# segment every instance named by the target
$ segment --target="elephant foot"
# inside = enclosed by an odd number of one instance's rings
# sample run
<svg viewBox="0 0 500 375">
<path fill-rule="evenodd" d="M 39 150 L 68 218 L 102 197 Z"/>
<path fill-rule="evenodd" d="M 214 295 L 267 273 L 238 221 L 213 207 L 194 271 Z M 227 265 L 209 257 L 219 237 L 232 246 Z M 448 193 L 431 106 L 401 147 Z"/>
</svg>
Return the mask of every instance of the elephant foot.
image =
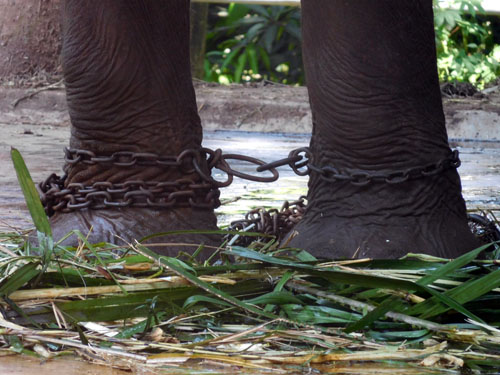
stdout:
<svg viewBox="0 0 500 375">
<path fill-rule="evenodd" d="M 318 258 L 336 259 L 369 258 L 383 258 L 387 259 L 403 257 L 409 253 L 423 253 L 446 258 L 455 258 L 478 246 L 477 241 L 462 220 L 426 218 L 401 217 L 388 219 L 383 222 L 379 220 L 368 221 L 364 218 L 346 218 L 335 216 L 328 216 L 319 214 L 315 217 L 306 217 L 296 226 L 292 232 L 295 236 L 289 242 L 289 246 L 306 250 Z"/>
<path fill-rule="evenodd" d="M 147 236 L 158 233 L 189 230 L 198 230 L 202 231 L 217 230 L 217 221 L 213 210 L 198 210 L 190 208 L 179 208 L 167 210 L 157 210 L 149 208 L 119 208 L 99 210 L 84 209 L 67 213 L 57 213 L 50 218 L 54 241 L 60 240 L 73 230 L 79 230 L 83 235 L 88 237 L 89 243 L 107 242 L 119 245 L 124 245 L 138 241 Z M 200 255 L 200 259 L 206 259 L 216 250 L 212 247 L 218 246 L 221 242 L 217 235 L 199 234 L 172 234 L 151 238 L 141 243 L 160 254 L 168 256 L 177 256 L 180 251 L 191 254 L 202 244 L 206 246 Z M 78 238 L 75 234 L 62 241 L 62 245 L 73 246 L 78 245 Z"/>
</svg>

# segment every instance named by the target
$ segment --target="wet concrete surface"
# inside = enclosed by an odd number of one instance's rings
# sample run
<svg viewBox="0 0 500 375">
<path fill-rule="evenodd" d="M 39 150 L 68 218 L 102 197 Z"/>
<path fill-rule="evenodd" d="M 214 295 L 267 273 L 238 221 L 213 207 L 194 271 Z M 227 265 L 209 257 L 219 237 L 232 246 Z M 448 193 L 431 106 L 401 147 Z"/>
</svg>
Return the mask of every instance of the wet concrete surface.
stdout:
<svg viewBox="0 0 500 375">
<path fill-rule="evenodd" d="M 63 126 L 23 124 L 19 125 L 0 125 L 1 136 L 0 143 L 0 230 L 5 231 L 14 228 L 26 228 L 32 225 L 10 159 L 10 146 L 19 149 L 23 156 L 35 182 L 41 181 L 54 172 L 60 174 L 63 163 L 63 147 L 67 144 L 69 136 L 69 126 Z M 500 142 L 463 142 L 451 141 L 452 145 L 460 150 L 462 165 L 459 170 L 463 185 L 463 193 L 469 209 L 483 209 L 500 210 Z M 307 178 L 295 175 L 289 167 L 279 167 L 281 178 L 273 184 L 251 182 L 237 178 L 231 186 L 222 190 L 222 201 L 226 203 L 218 209 L 219 225 L 227 224 L 229 221 L 241 218 L 243 213 L 254 207 L 280 207 L 284 200 L 294 200 L 307 192 Z M 219 147 L 226 153 L 239 153 L 249 155 L 265 161 L 270 161 L 286 157 L 290 150 L 307 145 L 310 136 L 302 134 L 276 134 L 230 131 L 205 132 L 204 146 L 214 149 Z M 230 164 L 236 169 L 251 174 L 255 166 L 247 163 L 234 160 Z M 224 179 L 221 171 L 215 171 L 215 179 Z"/>
</svg>

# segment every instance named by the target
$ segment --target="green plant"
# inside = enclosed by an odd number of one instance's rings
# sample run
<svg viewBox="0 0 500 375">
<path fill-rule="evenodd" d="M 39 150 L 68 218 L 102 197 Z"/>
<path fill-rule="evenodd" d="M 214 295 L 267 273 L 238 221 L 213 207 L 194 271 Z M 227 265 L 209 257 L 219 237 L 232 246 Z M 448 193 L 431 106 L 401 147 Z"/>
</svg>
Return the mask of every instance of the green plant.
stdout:
<svg viewBox="0 0 500 375">
<path fill-rule="evenodd" d="M 500 75 L 500 46 L 494 44 L 492 31 L 488 21 L 480 21 L 477 14 L 485 12 L 481 4 L 481 0 L 435 0 L 435 22 L 437 53 L 439 77 L 441 81 L 465 81 L 476 85 L 480 88 Z"/>
<path fill-rule="evenodd" d="M 211 6 L 212 26 L 207 38 L 207 51 L 204 63 L 205 81 L 224 83 L 223 84 L 266 80 L 290 84 L 304 84 L 304 76 L 300 43 L 300 9 L 295 7 L 246 5 L 233 3 L 228 6 Z M 500 45 L 495 45 L 490 22 L 480 17 L 484 10 L 481 5 L 481 0 L 434 0 L 436 37 L 439 77 L 441 81 L 463 81 L 473 83 L 481 88 L 500 75 Z"/>
<path fill-rule="evenodd" d="M 300 44 L 301 37 L 300 28 L 300 12 L 298 8 L 282 6 L 275 6 L 245 5 L 232 3 L 227 7 L 216 7 L 218 18 L 213 29 L 208 33 L 207 42 L 207 51 L 205 61 L 205 80 L 213 82 L 225 83 L 258 81 L 265 79 L 285 83 L 303 83 L 304 79 L 303 74 Z"/>
</svg>

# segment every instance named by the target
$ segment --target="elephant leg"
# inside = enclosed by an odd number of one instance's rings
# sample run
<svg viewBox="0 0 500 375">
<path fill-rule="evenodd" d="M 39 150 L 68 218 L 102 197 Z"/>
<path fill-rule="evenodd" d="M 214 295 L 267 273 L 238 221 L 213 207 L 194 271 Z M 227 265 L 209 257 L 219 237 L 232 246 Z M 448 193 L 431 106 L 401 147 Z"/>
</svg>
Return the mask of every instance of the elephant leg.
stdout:
<svg viewBox="0 0 500 375">
<path fill-rule="evenodd" d="M 455 257 L 477 245 L 467 225 L 465 204 L 461 194 L 461 184 L 457 171 L 444 161 L 444 168 L 430 167 L 435 174 L 423 176 L 418 170 L 448 158 L 451 152 L 447 137 L 437 74 L 432 7 L 432 0 L 359 0 L 355 1 L 333 0 L 302 0 L 304 64 L 313 117 L 313 132 L 310 145 L 313 166 L 308 187 L 308 208 L 301 223 L 296 228 L 297 235 L 289 245 L 310 250 L 316 256 L 329 258 L 352 257 L 396 258 L 411 252 L 421 252 L 444 257 Z M 355 177 L 352 182 L 342 178 L 346 176 Z M 402 171 L 408 171 L 408 181 Z"/>
<path fill-rule="evenodd" d="M 104 190 L 112 193 L 111 199 L 120 201 L 100 209 L 59 210 L 50 219 L 56 240 L 75 228 L 87 234 L 92 227 L 90 242 L 104 241 L 122 243 L 160 232 L 195 229 L 206 230 L 217 229 L 213 207 L 205 207 L 207 201 L 218 202 L 218 190 L 204 187 L 204 180 L 194 172 L 192 165 L 161 165 L 143 153 L 152 153 L 172 162 L 183 150 L 201 150 L 202 130 L 191 79 L 189 56 L 189 0 L 138 0 L 116 1 L 66 0 L 64 5 L 63 44 L 62 56 L 71 126 L 70 148 L 83 151 L 71 154 L 64 168 L 67 175 L 65 187 L 92 186 L 96 183 L 114 184 Z M 157 238 L 152 242 L 185 242 L 198 244 L 212 242 L 212 236 L 184 236 Z M 181 246 L 156 249 L 161 253 L 171 255 L 187 248 Z M 86 152 L 91 152 L 99 159 L 94 163 L 87 158 L 84 162 L 74 162 Z M 143 192 L 154 185 L 163 195 L 146 196 Z M 123 152 L 142 153 L 140 164 Z M 201 168 L 208 172 L 205 159 L 199 161 Z M 102 162 L 114 154 L 117 158 L 112 162 Z M 123 189 L 133 192 L 124 198 Z M 165 196 L 177 191 L 175 198 Z M 203 204 L 191 204 L 199 198 Z M 154 208 L 148 202 L 158 203 Z M 126 201 L 135 202 L 127 207 Z M 87 201 L 96 198 L 87 196 Z"/>
</svg>

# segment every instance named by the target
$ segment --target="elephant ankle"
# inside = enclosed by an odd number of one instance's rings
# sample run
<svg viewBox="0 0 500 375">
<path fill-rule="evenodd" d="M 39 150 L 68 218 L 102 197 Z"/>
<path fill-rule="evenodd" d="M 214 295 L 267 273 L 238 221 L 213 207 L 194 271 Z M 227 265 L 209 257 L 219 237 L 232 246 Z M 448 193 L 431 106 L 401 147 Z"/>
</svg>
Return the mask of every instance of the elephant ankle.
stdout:
<svg viewBox="0 0 500 375">
<path fill-rule="evenodd" d="M 74 150 L 67 152 L 65 170 L 68 174 L 60 178 L 54 174 L 41 185 L 42 199 L 47 213 L 50 217 L 55 240 L 61 239 L 71 231 L 78 230 L 89 237 L 90 242 L 99 242 L 122 243 L 131 242 L 156 233 L 184 230 L 217 230 L 214 209 L 220 205 L 218 184 L 210 176 L 207 157 L 201 149 L 186 150 L 179 156 L 162 156 L 150 153 L 117 152 L 109 155 L 99 155 L 83 150 Z M 219 245 L 213 236 L 205 235 L 165 236 L 158 240 L 185 244 L 176 249 L 154 246 L 157 252 L 168 255 L 176 255 L 180 250 L 193 252 L 201 243 Z M 63 243 L 69 245 L 77 245 L 78 239 L 74 236 Z"/>
<path fill-rule="evenodd" d="M 472 234 L 465 220 L 455 216 L 418 218 L 419 217 L 387 217 L 386 221 L 374 220 L 365 217 L 347 218 L 333 215 L 327 216 L 312 217 L 306 214 L 305 218 L 293 229 L 294 236 L 288 244 L 292 247 L 304 249 L 319 258 L 337 259 L 366 258 L 399 258 L 411 253 L 423 253 L 446 258 L 454 258 L 479 246 L 478 242 Z"/>
<path fill-rule="evenodd" d="M 164 210 L 134 207 L 136 208 L 117 208 L 98 210 L 85 209 L 66 213 L 59 212 L 50 218 L 50 222 L 54 240 L 58 241 L 65 237 L 67 237 L 61 244 L 67 246 L 77 246 L 80 242 L 77 234 L 67 235 L 77 231 L 81 232 L 92 244 L 104 242 L 124 246 L 135 243 L 147 237 L 152 237 L 140 243 L 160 254 L 170 256 L 176 256 L 180 253 L 193 254 L 201 245 L 205 248 L 201 252 L 201 259 L 205 259 L 213 253 L 221 241 L 218 235 L 205 233 L 212 231 L 217 231 L 217 220 L 213 210 L 202 210 L 183 208 Z M 179 235 L 178 231 L 190 231 Z"/>
</svg>

